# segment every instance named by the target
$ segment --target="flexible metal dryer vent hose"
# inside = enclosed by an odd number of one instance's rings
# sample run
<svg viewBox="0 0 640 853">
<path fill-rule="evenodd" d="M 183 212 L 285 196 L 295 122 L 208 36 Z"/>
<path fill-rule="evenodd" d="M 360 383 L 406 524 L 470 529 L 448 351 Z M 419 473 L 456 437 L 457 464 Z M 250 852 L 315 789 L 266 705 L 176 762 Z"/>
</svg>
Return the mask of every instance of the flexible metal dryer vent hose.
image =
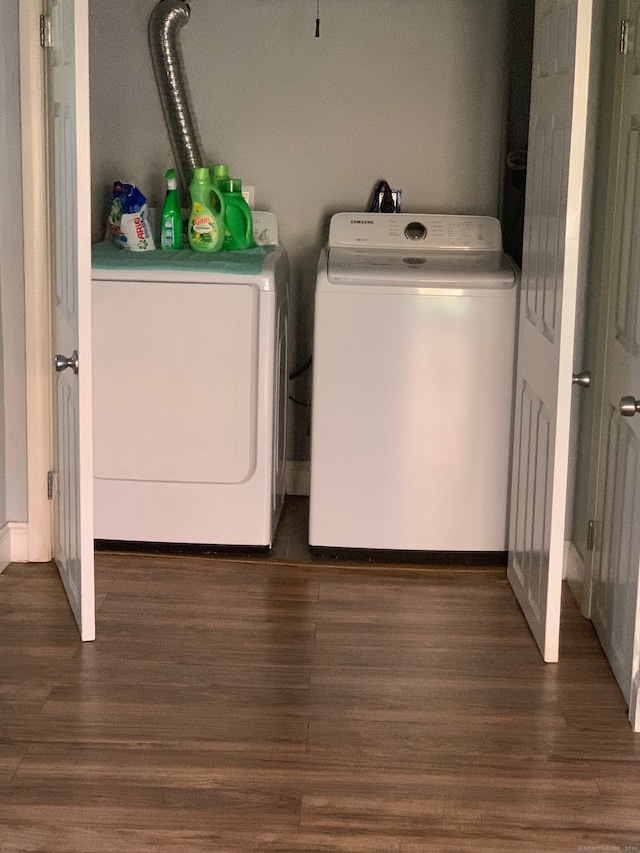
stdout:
<svg viewBox="0 0 640 853">
<path fill-rule="evenodd" d="M 194 168 L 206 166 L 187 85 L 179 39 L 179 32 L 190 19 L 190 5 L 184 0 L 160 0 L 151 14 L 148 29 L 150 50 L 158 89 L 169 136 L 183 190 L 187 196 Z"/>
</svg>

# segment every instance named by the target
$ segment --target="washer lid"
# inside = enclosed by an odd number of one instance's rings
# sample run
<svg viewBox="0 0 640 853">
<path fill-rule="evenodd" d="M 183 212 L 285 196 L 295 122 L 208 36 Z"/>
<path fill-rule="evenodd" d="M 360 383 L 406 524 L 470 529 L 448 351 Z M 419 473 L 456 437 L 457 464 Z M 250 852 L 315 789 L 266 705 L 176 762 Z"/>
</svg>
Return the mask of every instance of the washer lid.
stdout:
<svg viewBox="0 0 640 853">
<path fill-rule="evenodd" d="M 332 248 L 328 250 L 327 272 L 329 283 L 340 285 L 377 285 L 405 287 L 456 287 L 486 289 L 510 289 L 515 283 L 514 269 L 509 260 L 501 251 L 437 251 L 419 252 L 408 247 L 401 250 L 377 249 Z"/>
</svg>

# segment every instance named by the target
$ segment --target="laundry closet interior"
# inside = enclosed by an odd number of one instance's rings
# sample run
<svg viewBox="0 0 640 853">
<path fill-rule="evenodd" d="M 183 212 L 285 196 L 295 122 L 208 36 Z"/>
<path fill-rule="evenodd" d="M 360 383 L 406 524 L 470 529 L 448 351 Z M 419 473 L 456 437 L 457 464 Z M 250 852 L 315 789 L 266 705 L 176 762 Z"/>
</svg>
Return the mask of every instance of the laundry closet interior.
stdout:
<svg viewBox="0 0 640 853">
<path fill-rule="evenodd" d="M 336 212 L 366 210 L 372 187 L 383 177 L 402 190 L 402 212 L 474 215 L 501 218 L 505 249 L 520 262 L 524 200 L 523 151 L 527 144 L 533 4 L 490 0 L 476 5 L 466 2 L 320 2 L 318 28 L 315 10 L 294 2 L 205 3 L 194 0 L 188 24 L 179 32 L 184 68 L 204 154 L 210 163 L 224 162 L 255 190 L 253 209 L 272 212 L 277 219 L 279 242 L 289 256 L 288 371 L 298 376 L 286 384 L 287 491 L 308 494 L 311 418 L 312 369 L 297 371 L 313 354 L 313 302 L 318 256 L 327 239 L 329 220 Z M 148 45 L 148 25 L 156 2 L 100 4 L 90 1 L 91 164 L 92 170 L 92 240 L 102 240 L 113 181 L 130 180 L 142 189 L 153 208 L 162 206 L 165 172 L 175 161 L 162 111 Z M 161 539 L 156 535 L 113 535 L 112 539 Z"/>
</svg>

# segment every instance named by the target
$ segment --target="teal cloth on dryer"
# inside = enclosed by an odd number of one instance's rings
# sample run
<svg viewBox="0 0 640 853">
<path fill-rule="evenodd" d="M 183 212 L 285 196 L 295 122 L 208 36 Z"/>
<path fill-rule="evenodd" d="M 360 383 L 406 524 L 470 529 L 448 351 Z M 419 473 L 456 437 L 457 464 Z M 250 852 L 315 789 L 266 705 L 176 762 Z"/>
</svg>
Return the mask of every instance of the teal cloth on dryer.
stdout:
<svg viewBox="0 0 640 853">
<path fill-rule="evenodd" d="M 138 271 L 148 271 L 152 270 L 167 271 L 209 272 L 240 275 L 258 275 L 262 273 L 264 258 L 274 250 L 275 246 L 261 246 L 250 249 L 209 253 L 199 253 L 187 248 L 178 251 L 166 252 L 159 250 L 147 252 L 133 252 L 116 247 L 111 241 L 103 241 L 92 246 L 92 269 L 118 269 Z"/>
</svg>

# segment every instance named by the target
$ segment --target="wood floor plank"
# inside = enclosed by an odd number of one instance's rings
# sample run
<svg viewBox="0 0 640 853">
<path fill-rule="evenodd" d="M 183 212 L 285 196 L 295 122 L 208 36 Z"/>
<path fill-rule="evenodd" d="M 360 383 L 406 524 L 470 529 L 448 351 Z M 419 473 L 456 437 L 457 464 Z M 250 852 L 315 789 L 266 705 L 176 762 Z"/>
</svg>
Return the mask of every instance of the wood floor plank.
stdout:
<svg viewBox="0 0 640 853">
<path fill-rule="evenodd" d="M 166 707 L 155 709 L 156 713 L 151 716 L 146 709 L 134 706 L 119 710 L 110 705 L 102 712 L 84 706 L 75 713 L 72 707 L 55 714 L 21 714 L 3 725 L 3 737 L 7 743 L 17 745 L 47 742 L 102 747 L 109 744 L 128 745 L 137 748 L 146 748 L 150 745 L 164 744 L 168 748 L 188 746 L 215 750 L 219 748 L 254 751 L 259 753 L 304 752 L 308 728 L 307 720 L 299 716 L 253 712 L 247 713 L 238 709 L 220 716 L 215 716 L 216 709 L 202 709 L 185 714 Z"/>
<path fill-rule="evenodd" d="M 18 769 L 27 751 L 26 745 L 19 746 L 7 745 L 0 743 L 0 786 L 7 785 L 13 780 Z"/>
</svg>

